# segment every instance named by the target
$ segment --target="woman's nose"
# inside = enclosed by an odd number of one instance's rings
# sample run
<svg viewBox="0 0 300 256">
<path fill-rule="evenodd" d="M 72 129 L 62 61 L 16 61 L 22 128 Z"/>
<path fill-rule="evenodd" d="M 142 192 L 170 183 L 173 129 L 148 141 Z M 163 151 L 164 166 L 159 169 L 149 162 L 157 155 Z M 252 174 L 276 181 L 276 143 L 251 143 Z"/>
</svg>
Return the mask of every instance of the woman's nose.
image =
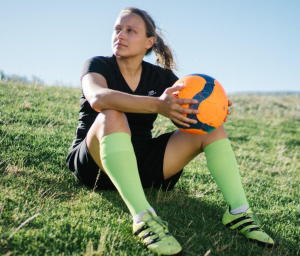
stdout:
<svg viewBox="0 0 300 256">
<path fill-rule="evenodd" d="M 118 34 L 117 35 L 117 39 L 121 38 L 122 40 L 124 38 L 123 31 L 124 30 L 120 30 Z"/>
</svg>

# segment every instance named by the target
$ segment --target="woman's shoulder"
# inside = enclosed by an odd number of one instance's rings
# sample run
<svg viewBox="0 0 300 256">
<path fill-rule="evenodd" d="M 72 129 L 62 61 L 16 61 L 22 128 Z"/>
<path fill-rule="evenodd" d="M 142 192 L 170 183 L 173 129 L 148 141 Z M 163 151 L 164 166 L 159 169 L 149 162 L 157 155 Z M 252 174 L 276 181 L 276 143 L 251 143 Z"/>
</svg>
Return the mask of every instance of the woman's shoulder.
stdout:
<svg viewBox="0 0 300 256">
<path fill-rule="evenodd" d="M 112 56 L 94 56 L 85 61 L 85 62 L 82 68 L 81 75 L 81 80 L 86 74 L 91 73 L 98 73 L 105 77 L 107 79 L 110 74 L 115 70 L 115 64 Z"/>
<path fill-rule="evenodd" d="M 149 73 L 149 74 L 153 74 L 154 73 L 158 76 L 164 81 L 169 81 L 172 83 L 173 83 L 178 80 L 178 78 L 174 73 L 172 70 L 163 68 L 163 67 L 156 65 L 153 64 L 145 61 L 143 61 L 143 65 L 145 66 Z"/>
<path fill-rule="evenodd" d="M 170 76 L 171 75 L 175 73 L 172 70 L 163 68 L 163 67 L 157 65 L 144 61 L 143 60 L 143 65 L 148 69 L 159 74 L 160 75 L 166 76 Z"/>
<path fill-rule="evenodd" d="M 115 62 L 114 57 L 115 56 L 95 56 L 93 57 L 92 57 L 86 60 L 86 62 L 93 63 L 111 63 Z"/>
</svg>

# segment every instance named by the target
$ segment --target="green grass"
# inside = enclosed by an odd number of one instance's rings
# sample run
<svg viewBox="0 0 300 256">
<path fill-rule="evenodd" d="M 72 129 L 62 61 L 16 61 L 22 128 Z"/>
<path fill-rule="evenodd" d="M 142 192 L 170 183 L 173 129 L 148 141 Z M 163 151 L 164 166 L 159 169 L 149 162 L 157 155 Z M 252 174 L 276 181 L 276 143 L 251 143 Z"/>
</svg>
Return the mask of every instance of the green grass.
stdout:
<svg viewBox="0 0 300 256">
<path fill-rule="evenodd" d="M 66 167 L 65 158 L 74 136 L 78 118 L 80 90 L 62 87 L 50 87 L 20 83 L 1 82 L 0 88 L 0 254 L 8 255 L 152 255 L 132 235 L 131 218 L 127 209 L 117 192 L 93 191 L 80 184 Z M 235 232 L 225 229 L 220 220 L 226 208 L 225 201 L 207 169 L 204 155 L 199 155 L 186 167 L 183 176 L 173 191 L 164 192 L 156 189 L 146 189 L 146 195 L 152 205 L 163 219 L 169 221 L 169 228 L 183 246 L 185 255 L 300 255 L 300 194 L 299 190 L 300 178 L 300 94 L 295 94 L 246 94 L 230 95 L 233 105 L 231 109 L 233 113 L 225 125 L 239 164 L 242 180 L 250 203 L 256 211 L 265 228 L 276 242 L 276 246 L 270 250 L 251 243 Z M 158 117 L 153 133 L 157 135 L 175 128 L 168 119 Z"/>
</svg>

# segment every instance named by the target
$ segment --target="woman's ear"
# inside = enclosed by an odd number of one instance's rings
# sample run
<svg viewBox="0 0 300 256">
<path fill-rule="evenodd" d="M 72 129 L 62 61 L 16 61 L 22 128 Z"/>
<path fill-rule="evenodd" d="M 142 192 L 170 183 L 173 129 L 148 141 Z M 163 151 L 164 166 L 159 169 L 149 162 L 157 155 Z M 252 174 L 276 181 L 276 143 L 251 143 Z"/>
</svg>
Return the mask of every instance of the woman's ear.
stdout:
<svg viewBox="0 0 300 256">
<path fill-rule="evenodd" d="M 147 50 L 151 48 L 154 44 L 156 40 L 155 37 L 149 37 L 148 39 L 147 37 L 147 41 L 146 48 Z"/>
</svg>

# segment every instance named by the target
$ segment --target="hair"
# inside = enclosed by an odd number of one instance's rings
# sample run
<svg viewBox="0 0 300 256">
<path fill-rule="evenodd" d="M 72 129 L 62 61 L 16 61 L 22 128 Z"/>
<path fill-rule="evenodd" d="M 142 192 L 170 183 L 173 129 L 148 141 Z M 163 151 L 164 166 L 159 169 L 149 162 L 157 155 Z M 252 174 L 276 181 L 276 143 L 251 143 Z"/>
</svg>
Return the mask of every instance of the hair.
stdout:
<svg viewBox="0 0 300 256">
<path fill-rule="evenodd" d="M 122 10 L 120 14 L 125 13 L 133 13 L 139 15 L 143 20 L 145 24 L 146 28 L 146 35 L 149 39 L 149 37 L 153 37 L 156 39 L 154 44 L 151 48 L 147 50 L 145 55 L 149 55 L 153 50 L 156 56 L 156 65 L 159 65 L 166 69 L 175 70 L 177 70 L 177 65 L 175 64 L 173 55 L 170 46 L 167 45 L 164 41 L 164 37 L 159 27 L 157 27 L 154 21 L 150 15 L 145 11 L 134 7 L 127 7 Z"/>
</svg>

